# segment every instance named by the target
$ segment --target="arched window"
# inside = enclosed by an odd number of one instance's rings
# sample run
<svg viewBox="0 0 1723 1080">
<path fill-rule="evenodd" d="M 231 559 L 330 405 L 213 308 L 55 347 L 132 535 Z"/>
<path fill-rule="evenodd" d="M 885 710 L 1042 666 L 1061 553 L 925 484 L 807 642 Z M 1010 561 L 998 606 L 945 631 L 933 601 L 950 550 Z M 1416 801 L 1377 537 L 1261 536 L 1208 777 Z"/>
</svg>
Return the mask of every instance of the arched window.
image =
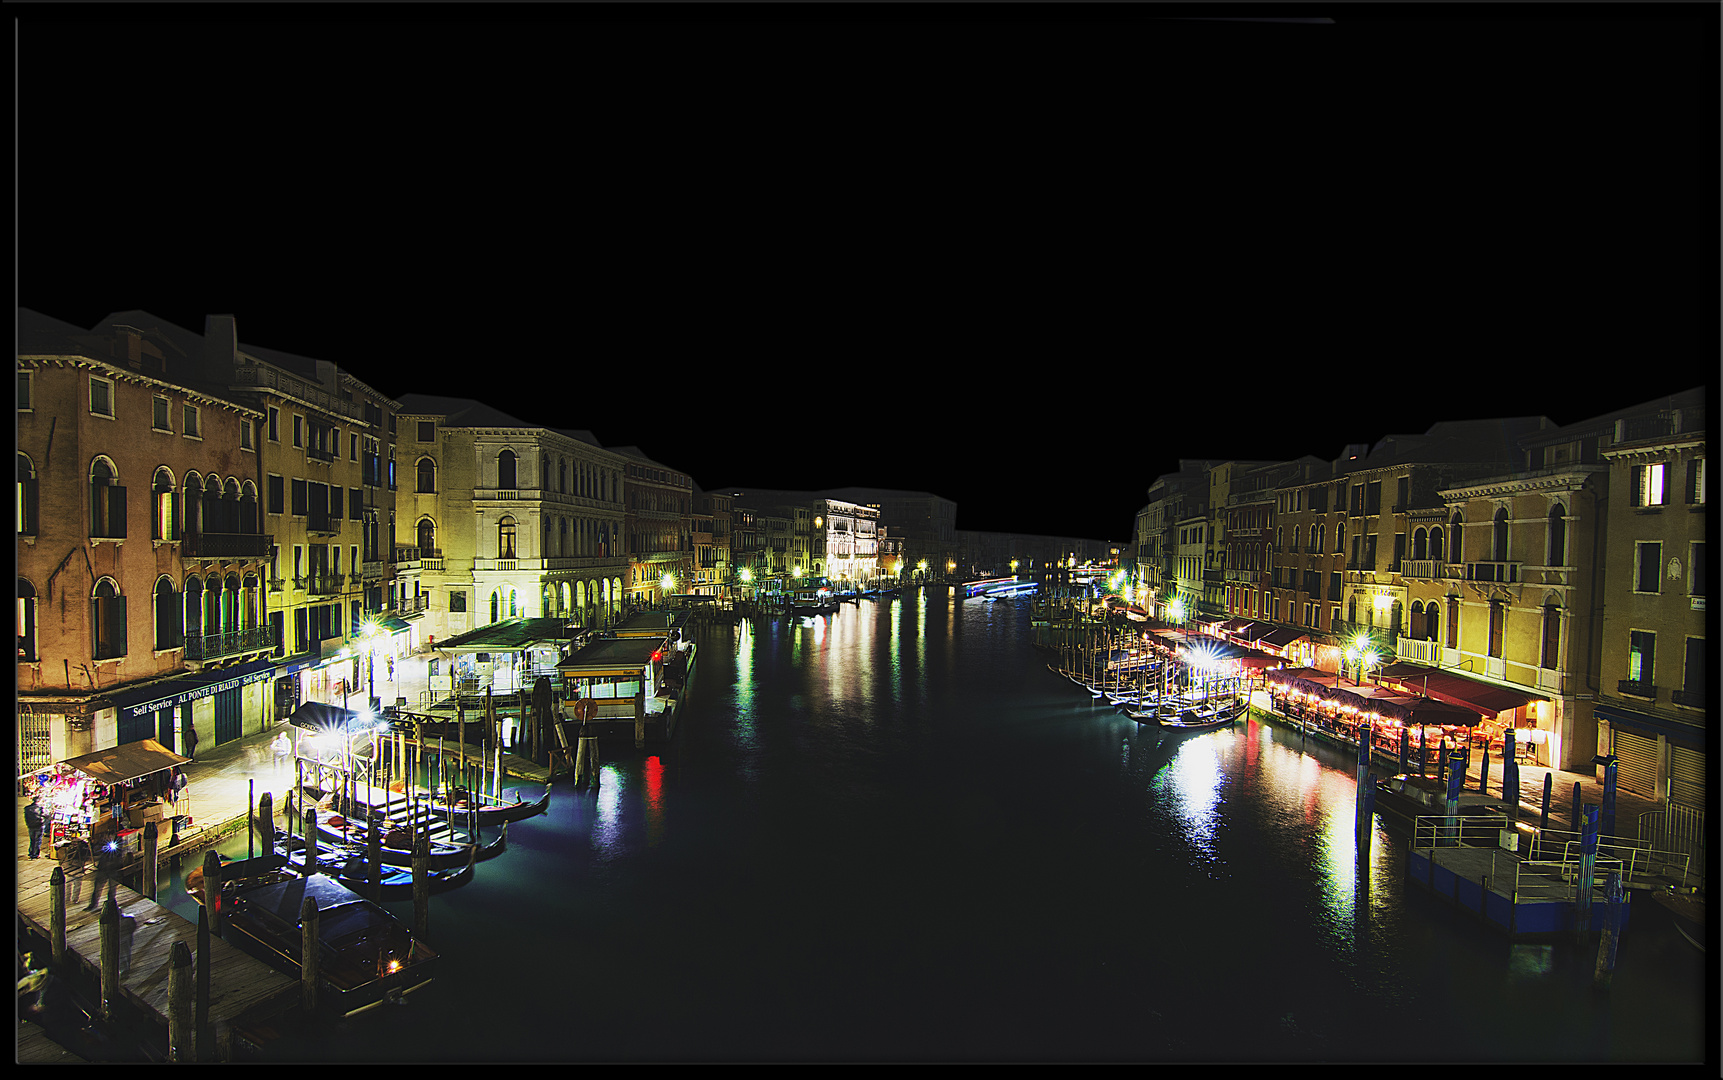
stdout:
<svg viewBox="0 0 1723 1080">
<path fill-rule="evenodd" d="M 1565 529 L 1565 509 L 1559 502 L 1551 508 L 1548 520 L 1548 566 L 1566 566 Z"/>
<path fill-rule="evenodd" d="M 540 486 L 542 490 L 547 491 L 551 490 L 550 483 L 550 459 L 548 455 L 541 455 L 541 481 Z"/>
<path fill-rule="evenodd" d="M 173 475 L 166 467 L 160 467 L 155 472 L 152 487 L 153 512 L 152 517 L 152 539 L 170 541 L 179 540 L 178 502 Z M 158 650 L 173 647 L 157 645 Z"/>
<path fill-rule="evenodd" d="M 1397 599 L 1392 602 L 1390 609 L 1390 634 L 1397 636 L 1401 633 L 1403 609 L 1402 602 Z"/>
<path fill-rule="evenodd" d="M 512 450 L 505 449 L 498 455 L 498 489 L 517 489 L 517 458 Z"/>
<path fill-rule="evenodd" d="M 17 486 L 16 497 L 17 531 L 20 535 L 36 536 L 38 515 L 37 479 L 32 460 L 25 454 L 17 453 Z"/>
<path fill-rule="evenodd" d="M 1457 599 L 1450 598 L 1447 603 L 1448 625 L 1447 648 L 1456 650 L 1460 648 L 1460 605 Z"/>
<path fill-rule="evenodd" d="M 252 481 L 248 480 L 243 483 L 239 506 L 239 528 L 242 533 L 253 535 L 260 534 L 260 522 L 258 510 L 258 492 Z"/>
<path fill-rule="evenodd" d="M 203 581 L 196 575 L 191 575 L 186 578 L 182 600 L 184 628 L 182 642 L 189 639 L 201 639 L 203 632 L 202 626 L 203 614 Z M 193 658 L 200 657 L 202 652 L 187 651 L 193 653 Z"/>
<path fill-rule="evenodd" d="M 125 523 L 125 488 L 118 485 L 116 469 L 110 460 L 98 457 L 92 465 L 90 479 L 90 536 L 94 538 L 124 538 L 126 534 Z"/>
<path fill-rule="evenodd" d="M 221 480 L 213 474 L 206 477 L 203 492 L 202 518 L 203 530 L 207 533 L 226 533 L 220 507 L 221 497 Z"/>
<path fill-rule="evenodd" d="M 1452 516 L 1449 523 L 1448 538 L 1451 550 L 1447 561 L 1451 564 L 1458 564 L 1463 562 L 1463 517 L 1457 510 Z"/>
<path fill-rule="evenodd" d="M 154 601 L 155 651 L 163 651 L 179 647 L 183 644 L 181 629 L 183 617 L 179 605 L 179 598 L 175 591 L 171 578 L 164 576 L 159 578 L 155 590 Z"/>
<path fill-rule="evenodd" d="M 499 618 L 500 597 L 497 591 L 494 589 L 490 597 L 489 612 L 490 616 L 489 621 L 493 623 L 497 622 Z"/>
<path fill-rule="evenodd" d="M 517 591 L 511 586 L 507 588 L 507 604 L 508 614 L 511 618 L 516 617 L 519 613 Z"/>
<path fill-rule="evenodd" d="M 1492 561 L 1501 562 L 1508 560 L 1508 516 L 1505 508 L 1498 508 L 1494 516 L 1492 524 Z"/>
<path fill-rule="evenodd" d="M 1439 526 L 1433 526 L 1430 530 L 1430 559 L 1438 563 L 1444 562 L 1443 529 Z"/>
<path fill-rule="evenodd" d="M 224 580 L 224 587 L 220 600 L 219 625 L 221 633 L 231 633 L 239 629 L 240 605 L 240 583 L 237 573 L 229 573 Z"/>
<path fill-rule="evenodd" d="M 562 555 L 570 555 L 569 544 L 569 520 L 562 517 L 559 521 L 559 529 L 557 545 L 557 554 Z"/>
<path fill-rule="evenodd" d="M 1424 622 L 1423 605 L 1421 601 L 1414 601 L 1411 606 L 1411 616 L 1409 637 L 1413 640 L 1424 640 L 1424 633 L 1425 629 Z"/>
<path fill-rule="evenodd" d="M 1336 543 L 1333 552 L 1335 554 L 1344 554 L 1345 546 L 1345 522 L 1343 520 L 1336 523 Z"/>
<path fill-rule="evenodd" d="M 558 458 L 557 486 L 557 491 L 563 493 L 567 493 L 567 473 L 568 469 L 566 459 Z"/>
<path fill-rule="evenodd" d="M 416 485 L 415 489 L 417 493 L 435 493 L 435 463 L 430 457 L 423 457 L 418 460 L 416 467 Z"/>
<path fill-rule="evenodd" d="M 203 479 L 196 472 L 188 472 L 184 480 L 180 508 L 182 523 L 182 535 L 188 537 L 200 534 L 207 528 L 202 516 L 201 494 L 203 485 Z"/>
<path fill-rule="evenodd" d="M 1560 608 L 1559 601 L 1553 594 L 1546 597 L 1542 612 L 1542 628 L 1540 658 L 1540 667 L 1547 669 L 1555 669 L 1560 667 Z"/>
<path fill-rule="evenodd" d="M 428 518 L 423 518 L 417 523 L 416 532 L 416 540 L 422 558 L 435 550 L 435 527 L 433 522 Z"/>
<path fill-rule="evenodd" d="M 1411 559 L 1416 560 L 1424 560 L 1427 556 L 1428 533 L 1424 527 L 1419 527 L 1414 531 Z M 1414 605 L 1414 613 L 1419 609 Z"/>
<path fill-rule="evenodd" d="M 499 523 L 498 559 L 514 559 L 518 557 L 516 553 L 516 522 L 511 516 L 505 516 Z"/>
<path fill-rule="evenodd" d="M 248 572 L 244 577 L 241 588 L 241 602 L 242 606 L 241 623 L 242 628 L 249 630 L 257 629 L 260 625 L 261 615 L 258 602 L 259 594 L 259 578 L 254 574 Z"/>
<path fill-rule="evenodd" d="M 221 501 L 222 531 L 231 534 L 241 533 L 241 490 L 238 481 L 230 477 L 225 483 L 222 490 Z"/>
<path fill-rule="evenodd" d="M 97 584 L 92 595 L 92 657 L 97 660 L 123 657 L 127 652 L 126 619 L 126 602 L 112 578 L 103 578 Z"/>
<path fill-rule="evenodd" d="M 36 594 L 32 584 L 20 576 L 17 580 L 17 616 L 18 660 L 22 662 L 34 662 L 38 660 L 36 633 Z"/>
</svg>

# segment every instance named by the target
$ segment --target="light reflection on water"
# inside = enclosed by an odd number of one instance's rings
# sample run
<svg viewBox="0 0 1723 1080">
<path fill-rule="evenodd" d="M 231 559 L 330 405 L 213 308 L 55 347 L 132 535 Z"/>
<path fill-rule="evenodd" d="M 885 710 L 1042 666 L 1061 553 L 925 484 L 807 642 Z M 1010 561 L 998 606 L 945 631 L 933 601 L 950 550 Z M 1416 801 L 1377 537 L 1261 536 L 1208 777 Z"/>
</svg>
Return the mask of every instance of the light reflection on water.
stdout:
<svg viewBox="0 0 1723 1080">
<path fill-rule="evenodd" d="M 1254 720 L 1227 731 L 1167 739 L 1087 700 L 1029 647 L 1027 602 L 976 603 L 914 591 L 893 602 L 865 601 L 811 621 L 780 619 L 704 632 L 676 745 L 642 754 L 607 746 L 598 793 L 556 788 L 550 814 L 511 826 L 509 852 L 481 868 L 474 883 L 433 899 L 431 940 L 445 956 L 445 974 L 413 1004 L 378 1020 L 432 1059 L 452 1061 L 686 1058 L 1177 1060 L 1591 1060 L 1697 1056 L 1704 1000 L 1664 988 L 1661 977 L 1692 979 L 1702 963 L 1669 947 L 1654 923 L 1628 931 L 1611 999 L 1592 994 L 1585 950 L 1570 943 L 1515 946 L 1403 883 L 1404 840 L 1377 824 L 1366 874 L 1360 872 L 1353 834 L 1353 763 Z M 388 1056 L 331 1038 L 349 1056 Z"/>
</svg>

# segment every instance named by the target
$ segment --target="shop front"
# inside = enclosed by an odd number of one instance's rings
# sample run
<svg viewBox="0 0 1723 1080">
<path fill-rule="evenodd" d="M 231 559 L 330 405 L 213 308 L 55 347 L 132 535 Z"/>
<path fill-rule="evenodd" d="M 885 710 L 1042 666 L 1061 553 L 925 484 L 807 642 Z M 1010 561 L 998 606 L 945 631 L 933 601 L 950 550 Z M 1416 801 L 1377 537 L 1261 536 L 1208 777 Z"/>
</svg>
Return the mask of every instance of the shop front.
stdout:
<svg viewBox="0 0 1723 1080">
<path fill-rule="evenodd" d="M 174 834 L 191 823 L 191 801 L 181 768 L 189 759 L 168 750 L 153 739 L 144 739 L 57 763 L 30 776 L 46 815 L 44 843 L 59 858 L 66 861 L 80 845 L 92 853 L 101 844 L 116 843 L 125 851 L 135 855 L 140 849 L 143 828 L 152 820 L 171 827 Z"/>
</svg>

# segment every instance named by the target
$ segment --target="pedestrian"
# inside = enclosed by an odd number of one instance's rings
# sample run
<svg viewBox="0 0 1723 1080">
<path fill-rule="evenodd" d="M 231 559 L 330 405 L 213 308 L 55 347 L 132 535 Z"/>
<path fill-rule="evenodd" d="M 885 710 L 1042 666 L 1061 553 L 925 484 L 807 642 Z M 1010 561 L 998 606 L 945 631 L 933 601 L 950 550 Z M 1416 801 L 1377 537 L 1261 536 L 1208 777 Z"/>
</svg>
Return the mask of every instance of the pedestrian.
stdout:
<svg viewBox="0 0 1723 1080">
<path fill-rule="evenodd" d="M 283 729 L 272 742 L 274 761 L 278 768 L 285 764 L 291 753 L 291 742 Z"/>
<path fill-rule="evenodd" d="M 34 859 L 39 857 L 45 818 L 38 793 L 33 792 L 24 812 L 25 822 L 29 831 L 30 843 L 29 858 Z"/>
<path fill-rule="evenodd" d="M 96 837 L 95 872 L 91 898 L 84 910 L 95 911 L 101 902 L 103 887 L 117 881 L 118 871 L 122 861 L 117 831 L 104 831 Z"/>
<path fill-rule="evenodd" d="M 188 725 L 185 729 L 184 734 L 184 738 L 186 749 L 186 756 L 195 761 L 195 753 L 198 741 L 198 737 L 194 726 Z"/>
<path fill-rule="evenodd" d="M 88 867 L 90 852 L 89 844 L 82 837 L 73 835 L 69 838 L 61 849 L 60 859 L 63 872 L 72 889 L 70 902 L 76 904 L 81 898 L 82 884 Z"/>
<path fill-rule="evenodd" d="M 387 681 L 393 682 L 394 672 L 394 657 L 390 656 L 386 659 L 387 675 Z"/>
</svg>

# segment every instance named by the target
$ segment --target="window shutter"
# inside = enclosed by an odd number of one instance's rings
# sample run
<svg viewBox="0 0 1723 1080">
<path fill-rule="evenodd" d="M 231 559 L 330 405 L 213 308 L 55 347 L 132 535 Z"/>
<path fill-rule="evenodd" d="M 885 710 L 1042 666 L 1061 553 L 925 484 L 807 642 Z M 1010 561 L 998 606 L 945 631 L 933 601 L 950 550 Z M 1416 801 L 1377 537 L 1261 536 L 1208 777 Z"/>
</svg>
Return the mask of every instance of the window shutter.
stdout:
<svg viewBox="0 0 1723 1080">
<path fill-rule="evenodd" d="M 1631 468 L 1630 505 L 1636 507 L 1643 505 L 1642 497 L 1645 466 L 1637 465 Z"/>
<path fill-rule="evenodd" d="M 113 647 L 112 656 L 123 656 L 127 653 L 126 638 L 126 597 L 121 595 L 108 602 L 108 611 L 110 615 L 108 638 Z"/>
<path fill-rule="evenodd" d="M 126 538 L 126 491 L 124 487 L 110 486 L 108 490 L 108 517 L 109 527 L 108 536 L 116 538 Z"/>
</svg>

